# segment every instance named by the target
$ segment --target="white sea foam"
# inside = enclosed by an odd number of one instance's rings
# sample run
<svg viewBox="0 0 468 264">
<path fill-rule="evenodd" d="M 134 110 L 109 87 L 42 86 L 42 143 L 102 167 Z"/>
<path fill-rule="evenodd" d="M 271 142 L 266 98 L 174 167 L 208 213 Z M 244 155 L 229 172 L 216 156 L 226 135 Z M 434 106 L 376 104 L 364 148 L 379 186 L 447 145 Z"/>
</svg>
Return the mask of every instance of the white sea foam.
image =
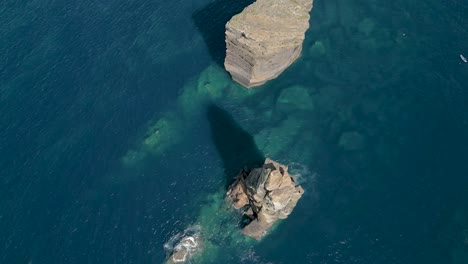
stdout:
<svg viewBox="0 0 468 264">
<path fill-rule="evenodd" d="M 316 182 L 319 175 L 318 173 L 310 170 L 309 167 L 303 164 L 295 162 L 292 162 L 288 164 L 288 170 L 291 175 L 293 175 L 297 184 L 301 185 L 306 192 L 308 196 L 312 196 L 313 197 L 318 198 L 318 192 L 316 186 Z"/>
<path fill-rule="evenodd" d="M 186 257 L 189 257 L 201 250 L 200 242 L 200 233 L 201 227 L 198 225 L 190 226 L 183 231 L 177 233 L 170 237 L 170 239 L 164 244 L 164 248 L 168 256 L 172 255 L 175 252 L 180 251 L 186 249 L 187 254 L 184 258 L 184 262 Z"/>
<path fill-rule="evenodd" d="M 295 180 L 297 184 L 306 185 L 315 185 L 318 176 L 319 176 L 317 172 L 311 171 L 308 166 L 295 162 L 293 162 L 288 165 L 288 169 L 289 173 L 295 177 Z"/>
</svg>

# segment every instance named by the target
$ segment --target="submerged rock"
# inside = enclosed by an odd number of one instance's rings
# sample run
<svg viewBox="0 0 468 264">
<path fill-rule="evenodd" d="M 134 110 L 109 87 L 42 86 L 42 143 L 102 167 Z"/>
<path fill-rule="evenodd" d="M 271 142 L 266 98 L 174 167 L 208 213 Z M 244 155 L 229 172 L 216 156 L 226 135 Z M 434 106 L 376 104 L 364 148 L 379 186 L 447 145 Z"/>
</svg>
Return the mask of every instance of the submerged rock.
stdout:
<svg viewBox="0 0 468 264">
<path fill-rule="evenodd" d="M 208 67 L 199 75 L 198 79 L 191 81 L 183 87 L 181 95 L 178 98 L 178 106 L 186 118 L 191 118 L 194 114 L 198 113 L 205 103 L 222 98 L 230 83 L 229 76 L 222 68 L 213 64 Z"/>
<path fill-rule="evenodd" d="M 286 219 L 293 210 L 304 191 L 301 186 L 296 184 L 293 177 L 288 172 L 288 167 L 271 160 L 267 158 L 263 166 L 259 168 L 255 168 L 251 170 L 245 169 L 237 176 L 235 181 L 229 188 L 227 194 L 227 198 L 236 209 L 242 209 L 244 214 L 252 220 L 243 228 L 242 232 L 246 235 L 259 240 L 265 235 L 270 227 L 279 219 Z"/>
<path fill-rule="evenodd" d="M 149 151 L 157 153 L 161 152 L 165 150 L 167 145 L 176 140 L 177 135 L 175 131 L 180 131 L 180 129 L 176 129 L 181 126 L 180 120 L 176 116 L 172 116 L 168 115 L 160 119 L 153 125 L 149 128 L 147 132 L 143 141 L 143 144 Z"/>
<path fill-rule="evenodd" d="M 327 50 L 323 41 L 317 41 L 310 47 L 309 52 L 312 57 L 318 57 L 322 56 L 326 54 Z"/>
<path fill-rule="evenodd" d="M 155 121 L 150 123 L 146 131 L 141 139 L 141 143 L 137 146 L 127 151 L 127 153 L 121 158 L 122 164 L 126 167 L 133 167 L 141 162 L 149 156 L 156 155 L 160 155 L 168 151 L 170 147 L 178 142 L 180 142 L 183 137 L 183 122 L 180 116 L 170 112 Z"/>
<path fill-rule="evenodd" d="M 304 119 L 293 115 L 290 115 L 276 126 L 274 127 L 268 127 L 260 131 L 258 134 L 254 135 L 254 139 L 255 143 L 259 150 L 260 150 L 268 156 L 275 157 L 282 152 L 290 149 L 290 148 L 297 138 L 297 136 L 300 132 L 304 125 Z"/>
<path fill-rule="evenodd" d="M 313 103 L 313 99 L 306 88 L 302 86 L 298 85 L 294 85 L 283 90 L 280 94 L 277 100 L 276 105 L 276 110 L 282 113 L 289 114 L 294 112 L 298 110 L 307 111 L 312 111 L 314 107 Z"/>
<path fill-rule="evenodd" d="M 230 80 L 228 75 L 222 68 L 215 65 L 211 65 L 201 73 L 198 81 L 197 90 L 199 95 L 204 98 L 216 99 L 221 97 L 225 91 L 225 89 L 229 84 Z"/>
<path fill-rule="evenodd" d="M 309 27 L 309 13 L 312 8 L 312 0 L 258 0 L 246 8 L 239 14 L 233 17 L 226 25 L 226 49 L 225 68 L 231 75 L 233 79 L 248 88 L 263 84 L 267 81 L 275 78 L 297 59 L 301 55 L 302 46 L 305 36 L 305 32 Z"/>
</svg>

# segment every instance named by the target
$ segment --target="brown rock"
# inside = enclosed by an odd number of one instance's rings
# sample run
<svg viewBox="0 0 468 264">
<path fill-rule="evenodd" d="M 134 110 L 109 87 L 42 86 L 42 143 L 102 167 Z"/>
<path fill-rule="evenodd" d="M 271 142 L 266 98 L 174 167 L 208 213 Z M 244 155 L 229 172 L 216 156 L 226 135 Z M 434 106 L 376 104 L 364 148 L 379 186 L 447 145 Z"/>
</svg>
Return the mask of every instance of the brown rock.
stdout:
<svg viewBox="0 0 468 264">
<path fill-rule="evenodd" d="M 256 2 L 247 7 L 239 14 L 233 17 L 226 25 L 226 49 L 225 68 L 231 75 L 233 79 L 248 88 L 260 85 L 267 81 L 275 78 L 300 56 L 305 33 L 309 26 L 309 13 L 312 8 L 312 4 L 313 0 L 257 0 Z"/>
<path fill-rule="evenodd" d="M 172 256 L 172 261 L 175 263 L 185 262 L 187 260 L 188 250 L 186 248 L 182 248 L 178 251 L 174 252 L 174 254 Z"/>
<path fill-rule="evenodd" d="M 192 255 L 197 253 L 200 249 L 200 240 L 201 240 L 199 235 L 194 235 L 192 236 L 186 236 L 184 237 L 175 245 L 174 250 L 167 260 L 165 264 L 185 263 L 191 260 Z"/>
<path fill-rule="evenodd" d="M 254 238 L 258 240 L 259 240 L 265 235 L 267 230 L 271 227 L 271 224 L 269 224 L 265 222 L 258 221 L 257 219 L 254 219 L 250 224 L 243 228 L 242 233 L 246 235 Z"/>
<path fill-rule="evenodd" d="M 252 219 L 250 223 L 244 227 L 242 232 L 246 235 L 254 238 L 259 239 L 265 235 L 270 227 L 279 219 L 285 219 L 292 211 L 304 192 L 301 186 L 296 185 L 291 175 L 289 175 L 287 167 L 267 158 L 264 164 L 261 168 L 255 168 L 250 171 L 244 170 L 236 177 L 236 181 L 231 185 L 227 193 L 227 198 L 236 209 L 244 207 L 244 214 Z"/>
<path fill-rule="evenodd" d="M 265 189 L 269 191 L 279 188 L 282 182 L 282 180 L 283 176 L 279 170 L 275 170 L 270 173 L 270 176 L 267 181 L 265 185 Z M 286 176 L 285 178 L 287 178 Z"/>
<path fill-rule="evenodd" d="M 288 186 L 282 187 L 282 188 L 271 191 L 268 195 L 272 203 L 275 210 L 280 210 L 286 207 L 286 206 L 289 202 L 290 201 L 292 196 L 295 192 L 296 191 L 294 186 L 290 185 Z"/>
<path fill-rule="evenodd" d="M 230 189 L 229 190 L 227 194 L 232 202 L 233 207 L 237 209 L 239 209 L 243 207 L 249 203 L 248 197 L 246 193 L 245 187 L 245 183 L 240 179 L 239 179 L 237 184 L 234 185 L 234 188 Z"/>
</svg>

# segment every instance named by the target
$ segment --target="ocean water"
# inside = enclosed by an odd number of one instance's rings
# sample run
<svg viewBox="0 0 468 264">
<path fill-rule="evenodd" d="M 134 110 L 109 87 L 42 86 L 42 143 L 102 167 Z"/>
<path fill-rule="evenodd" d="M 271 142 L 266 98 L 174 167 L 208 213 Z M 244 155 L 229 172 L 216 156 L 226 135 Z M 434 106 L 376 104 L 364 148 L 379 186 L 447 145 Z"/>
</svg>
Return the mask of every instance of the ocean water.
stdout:
<svg viewBox="0 0 468 264">
<path fill-rule="evenodd" d="M 0 263 L 164 263 L 178 237 L 188 232 L 199 232 L 203 241 L 203 249 L 192 258 L 192 263 L 327 263 L 468 264 L 468 64 L 461 59 L 468 56 L 468 2 L 464 0 L 421 1 L 345 0 L 315 0 L 301 58 L 278 78 L 255 90 L 247 90 L 232 82 L 222 67 L 224 55 L 224 23 L 253 0 L 148 1 L 144 0 L 22 1 L 5 0 L 0 3 Z M 242 167 L 261 163 L 265 156 L 289 165 L 306 192 L 289 218 L 281 222 L 260 242 L 245 239 L 237 228 L 239 216 L 222 201 L 227 185 Z"/>
</svg>

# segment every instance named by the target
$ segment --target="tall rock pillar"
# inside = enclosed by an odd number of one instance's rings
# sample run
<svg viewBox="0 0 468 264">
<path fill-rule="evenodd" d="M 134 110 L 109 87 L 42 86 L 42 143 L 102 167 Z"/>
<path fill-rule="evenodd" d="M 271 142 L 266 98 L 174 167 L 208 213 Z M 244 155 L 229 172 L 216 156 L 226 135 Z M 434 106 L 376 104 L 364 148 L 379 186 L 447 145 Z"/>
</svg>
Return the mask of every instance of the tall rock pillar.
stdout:
<svg viewBox="0 0 468 264">
<path fill-rule="evenodd" d="M 267 81 L 275 78 L 280 74 L 300 56 L 305 33 L 309 26 L 309 13 L 312 8 L 313 0 L 259 0 L 244 9 L 241 13 L 234 16 L 226 25 L 226 56 L 224 65 L 226 69 L 231 75 L 233 79 L 244 86 L 249 88 L 263 84 Z"/>
</svg>

